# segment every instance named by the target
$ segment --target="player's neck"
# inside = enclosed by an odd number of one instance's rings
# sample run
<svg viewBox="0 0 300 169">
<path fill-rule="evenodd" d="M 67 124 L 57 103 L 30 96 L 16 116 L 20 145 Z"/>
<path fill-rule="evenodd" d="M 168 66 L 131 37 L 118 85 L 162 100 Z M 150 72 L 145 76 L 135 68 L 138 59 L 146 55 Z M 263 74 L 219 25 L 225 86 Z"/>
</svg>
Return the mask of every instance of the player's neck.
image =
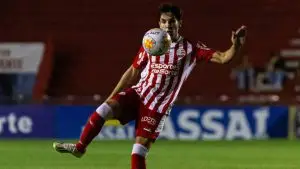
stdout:
<svg viewBox="0 0 300 169">
<path fill-rule="evenodd" d="M 173 43 L 179 42 L 177 41 L 179 40 L 181 36 L 178 34 L 171 39 L 172 40 L 172 44 Z"/>
</svg>

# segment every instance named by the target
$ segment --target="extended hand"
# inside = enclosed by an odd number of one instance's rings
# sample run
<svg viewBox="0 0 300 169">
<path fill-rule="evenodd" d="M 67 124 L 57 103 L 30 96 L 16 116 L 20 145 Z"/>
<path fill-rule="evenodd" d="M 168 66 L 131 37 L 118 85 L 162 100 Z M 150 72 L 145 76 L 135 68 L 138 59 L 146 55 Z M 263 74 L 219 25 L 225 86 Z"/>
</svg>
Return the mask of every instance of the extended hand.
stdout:
<svg viewBox="0 0 300 169">
<path fill-rule="evenodd" d="M 244 26 L 242 26 L 238 29 L 236 31 L 232 31 L 232 33 L 231 40 L 234 45 L 240 46 L 244 45 L 246 37 L 247 31 L 247 27 L 243 25 Z"/>
</svg>

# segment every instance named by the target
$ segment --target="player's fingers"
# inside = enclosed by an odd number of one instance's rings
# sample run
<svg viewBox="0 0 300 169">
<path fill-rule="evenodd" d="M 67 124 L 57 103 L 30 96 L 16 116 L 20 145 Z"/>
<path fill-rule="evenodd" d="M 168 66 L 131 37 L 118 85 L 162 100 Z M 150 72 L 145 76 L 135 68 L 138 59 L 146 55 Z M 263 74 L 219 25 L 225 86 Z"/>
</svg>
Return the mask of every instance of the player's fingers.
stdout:
<svg viewBox="0 0 300 169">
<path fill-rule="evenodd" d="M 234 31 L 232 31 L 232 38 L 236 38 L 236 32 Z"/>
<path fill-rule="evenodd" d="M 236 34 L 242 30 L 243 30 L 248 28 L 244 25 L 243 24 L 240 28 L 232 30 L 232 32 L 235 32 Z"/>
<path fill-rule="evenodd" d="M 237 28 L 236 35 L 238 35 L 239 34 L 242 29 L 242 28 L 241 26 L 238 30 Z"/>
<path fill-rule="evenodd" d="M 237 36 L 241 37 L 246 36 L 246 27 L 244 26 L 240 27 L 236 32 L 236 36 Z"/>
<path fill-rule="evenodd" d="M 247 26 L 243 25 L 239 28 L 239 30 L 246 29 L 247 29 Z"/>
<path fill-rule="evenodd" d="M 240 27 L 243 29 L 247 29 L 247 26 L 243 25 Z"/>
</svg>

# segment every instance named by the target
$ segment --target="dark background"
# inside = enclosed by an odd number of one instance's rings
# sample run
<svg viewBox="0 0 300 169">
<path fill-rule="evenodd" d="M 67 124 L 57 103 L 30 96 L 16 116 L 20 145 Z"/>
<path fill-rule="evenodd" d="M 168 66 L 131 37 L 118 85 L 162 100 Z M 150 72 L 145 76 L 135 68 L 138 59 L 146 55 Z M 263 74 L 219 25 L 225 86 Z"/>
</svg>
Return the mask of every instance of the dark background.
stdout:
<svg viewBox="0 0 300 169">
<path fill-rule="evenodd" d="M 54 61 L 50 80 L 46 90 L 47 96 L 58 97 L 69 95 L 90 96 L 96 94 L 107 96 L 117 83 L 123 73 L 130 65 L 141 44 L 142 35 L 149 29 L 157 26 L 158 18 L 157 9 L 161 1 L 148 0 L 140 1 L 119 1 L 79 0 L 46 0 L 42 1 L 34 0 L 12 0 L 0 2 L 0 41 L 4 42 L 15 41 L 19 42 L 26 41 L 45 41 L 52 42 Z M 246 54 L 253 65 L 262 66 L 270 60 L 270 53 L 288 47 L 289 38 L 297 36 L 300 16 L 300 1 L 294 0 L 287 1 L 281 0 L 255 0 L 247 1 L 231 0 L 227 1 L 207 0 L 195 0 L 181 1 L 172 1 L 184 10 L 182 34 L 192 41 L 200 40 L 212 48 L 224 50 L 231 46 L 230 40 L 231 30 L 245 24 L 249 31 L 246 45 L 240 57 Z M 184 86 L 180 96 L 190 96 L 199 95 L 213 98 L 222 94 L 235 95 L 241 94 L 237 89 L 235 81 L 229 78 L 232 69 L 240 64 L 240 58 L 235 58 L 231 63 L 223 65 L 208 63 L 202 63 L 198 65 Z"/>
</svg>

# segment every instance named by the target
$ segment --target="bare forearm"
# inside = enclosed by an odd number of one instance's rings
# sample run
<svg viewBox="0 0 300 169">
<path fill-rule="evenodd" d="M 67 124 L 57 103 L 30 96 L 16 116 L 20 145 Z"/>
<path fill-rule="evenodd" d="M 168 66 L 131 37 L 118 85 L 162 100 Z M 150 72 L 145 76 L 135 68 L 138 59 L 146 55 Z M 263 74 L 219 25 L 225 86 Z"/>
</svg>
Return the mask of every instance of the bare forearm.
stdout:
<svg viewBox="0 0 300 169">
<path fill-rule="evenodd" d="M 130 81 L 128 80 L 130 80 L 128 76 L 122 76 L 122 77 L 112 92 L 109 97 L 109 99 L 114 96 L 114 95 L 118 93 L 124 89 L 130 86 L 132 84 L 128 82 Z"/>
<path fill-rule="evenodd" d="M 226 52 L 225 50 L 223 61 L 223 63 L 227 63 L 229 61 L 239 52 L 240 46 L 238 45 L 233 44 Z"/>
<path fill-rule="evenodd" d="M 229 49 L 223 52 L 218 51 L 214 53 L 211 59 L 211 61 L 218 63 L 219 63 L 223 64 L 228 62 L 239 52 L 239 48 L 241 48 L 233 44 Z"/>
</svg>

